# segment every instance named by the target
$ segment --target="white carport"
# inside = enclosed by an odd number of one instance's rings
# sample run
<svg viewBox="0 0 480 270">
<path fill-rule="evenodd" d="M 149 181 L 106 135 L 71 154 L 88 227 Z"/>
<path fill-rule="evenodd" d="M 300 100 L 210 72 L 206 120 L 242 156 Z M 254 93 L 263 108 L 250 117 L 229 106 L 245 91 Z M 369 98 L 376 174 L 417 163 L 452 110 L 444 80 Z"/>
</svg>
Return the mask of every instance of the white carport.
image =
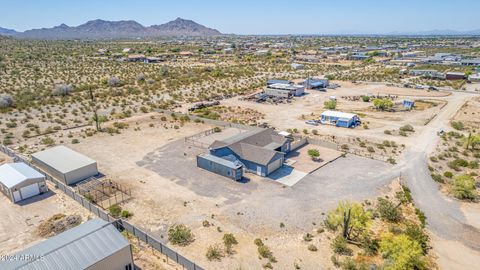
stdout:
<svg viewBox="0 0 480 270">
<path fill-rule="evenodd" d="M 24 163 L 8 163 L 0 166 L 0 190 L 13 202 L 18 202 L 47 191 L 48 189 L 45 182 L 45 176 L 33 168 Z"/>
</svg>

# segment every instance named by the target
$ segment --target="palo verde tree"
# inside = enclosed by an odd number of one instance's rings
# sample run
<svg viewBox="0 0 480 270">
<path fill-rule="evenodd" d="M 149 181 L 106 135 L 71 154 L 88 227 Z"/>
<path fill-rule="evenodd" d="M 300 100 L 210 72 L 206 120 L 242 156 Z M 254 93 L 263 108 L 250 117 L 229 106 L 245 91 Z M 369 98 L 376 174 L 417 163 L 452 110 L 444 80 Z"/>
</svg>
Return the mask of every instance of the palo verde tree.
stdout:
<svg viewBox="0 0 480 270">
<path fill-rule="evenodd" d="M 339 227 L 343 228 L 342 229 L 342 235 L 345 239 L 350 240 L 356 239 L 369 227 L 371 219 L 371 212 L 365 210 L 361 204 L 355 203 L 346 202 L 340 202 L 337 208 L 328 213 L 325 223 L 328 228 L 335 230 Z"/>
</svg>

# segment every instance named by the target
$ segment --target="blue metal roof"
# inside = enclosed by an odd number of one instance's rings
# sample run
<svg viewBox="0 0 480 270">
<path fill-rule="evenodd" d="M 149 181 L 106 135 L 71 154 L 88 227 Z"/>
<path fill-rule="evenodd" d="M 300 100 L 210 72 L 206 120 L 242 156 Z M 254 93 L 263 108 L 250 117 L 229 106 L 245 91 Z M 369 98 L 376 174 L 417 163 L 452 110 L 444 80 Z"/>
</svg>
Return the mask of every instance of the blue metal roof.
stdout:
<svg viewBox="0 0 480 270">
<path fill-rule="evenodd" d="M 107 222 L 100 219 L 93 219 L 80 225 L 48 239 L 13 255 L 14 260 L 4 261 L 0 261 L 0 269 L 5 270 L 15 269 L 36 270 L 55 270 L 78 269 L 85 269 L 103 259 L 128 246 L 128 242 L 117 230 L 114 226 Z"/>
</svg>

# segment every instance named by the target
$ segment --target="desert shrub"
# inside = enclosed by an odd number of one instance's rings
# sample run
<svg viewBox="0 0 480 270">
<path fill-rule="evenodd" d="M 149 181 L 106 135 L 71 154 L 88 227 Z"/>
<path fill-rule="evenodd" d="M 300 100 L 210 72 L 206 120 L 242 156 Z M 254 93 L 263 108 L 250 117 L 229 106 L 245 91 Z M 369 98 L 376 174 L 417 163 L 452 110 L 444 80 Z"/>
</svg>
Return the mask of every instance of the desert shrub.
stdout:
<svg viewBox="0 0 480 270">
<path fill-rule="evenodd" d="M 361 247 L 364 251 L 365 255 L 369 256 L 373 256 L 377 254 L 379 247 L 379 241 L 376 239 L 375 238 L 371 238 L 368 234 L 366 234 L 361 238 L 360 245 Z"/>
<path fill-rule="evenodd" d="M 381 218 L 390 222 L 396 222 L 400 221 L 401 217 L 401 213 L 399 209 L 390 201 L 386 199 L 382 198 L 378 198 L 377 207 L 376 207 L 378 212 L 379 212 Z"/>
<path fill-rule="evenodd" d="M 431 174 L 432 179 L 436 182 L 443 183 L 444 183 L 444 181 L 441 175 L 439 174 Z"/>
<path fill-rule="evenodd" d="M 13 98 L 9 95 L 1 95 L 0 98 L 0 109 L 2 109 L 12 107 L 14 106 L 14 102 Z"/>
<path fill-rule="evenodd" d="M 109 77 L 107 81 L 108 86 L 113 87 L 118 87 L 122 85 L 122 83 L 120 79 L 118 77 L 112 76 L 113 77 Z"/>
<path fill-rule="evenodd" d="M 476 192 L 475 181 L 473 177 L 469 175 L 459 175 L 454 178 L 454 180 L 452 188 L 452 193 L 456 198 L 464 200 L 474 200 L 476 197 Z"/>
<path fill-rule="evenodd" d="M 206 256 L 209 261 L 217 260 L 218 262 L 223 256 L 223 252 L 220 246 L 218 244 L 216 245 L 212 245 L 207 248 Z"/>
<path fill-rule="evenodd" d="M 307 249 L 310 251 L 314 252 L 318 250 L 318 249 L 315 245 L 311 244 L 309 245 L 308 245 Z"/>
<path fill-rule="evenodd" d="M 459 121 L 452 121 L 451 124 L 452 127 L 457 130 L 462 130 L 464 129 L 464 125 L 463 122 Z"/>
<path fill-rule="evenodd" d="M 393 103 L 392 100 L 388 99 L 374 99 L 373 103 L 375 108 L 376 108 L 383 111 L 383 110 L 387 110 L 392 108 L 393 107 Z"/>
<path fill-rule="evenodd" d="M 132 214 L 131 212 L 127 210 L 123 210 L 120 215 L 120 216 L 124 218 L 128 218 L 132 216 L 133 216 L 133 212 Z"/>
<path fill-rule="evenodd" d="M 443 175 L 448 178 L 452 178 L 453 177 L 453 173 L 449 171 L 445 171 Z"/>
<path fill-rule="evenodd" d="M 223 239 L 224 244 L 226 249 L 226 251 L 228 254 L 232 254 L 233 252 L 232 248 L 234 244 L 235 245 L 239 243 L 238 242 L 234 236 L 234 235 L 230 233 L 228 234 L 224 234 Z"/>
<path fill-rule="evenodd" d="M 259 246 L 258 247 L 258 252 L 261 257 L 266 258 L 270 258 L 272 255 L 272 253 L 268 247 L 269 246 L 263 245 Z"/>
<path fill-rule="evenodd" d="M 122 211 L 121 205 L 120 207 L 118 204 L 115 204 L 109 207 L 109 212 L 111 216 L 117 218 L 115 217 L 119 217 Z"/>
<path fill-rule="evenodd" d="M 70 94 L 73 90 L 73 89 L 72 85 L 66 84 L 57 84 L 56 86 L 55 84 L 53 91 L 52 89 L 52 94 L 56 96 L 65 96 Z"/>
<path fill-rule="evenodd" d="M 324 108 L 330 110 L 334 110 L 336 108 L 337 104 L 338 103 L 334 100 L 327 100 L 329 101 L 325 101 L 324 104 Z"/>
<path fill-rule="evenodd" d="M 362 98 L 363 102 L 369 102 L 370 100 L 370 96 L 363 95 Z"/>
<path fill-rule="evenodd" d="M 172 244 L 176 245 L 185 246 L 189 244 L 194 241 L 194 236 L 190 229 L 185 226 L 185 225 L 181 224 L 177 224 L 169 228 L 168 233 L 168 240 L 173 243 Z"/>
<path fill-rule="evenodd" d="M 333 250 L 336 254 L 345 255 L 351 255 L 352 253 L 352 249 L 348 247 L 347 242 L 347 240 L 341 236 L 338 236 L 332 241 L 331 246 Z"/>
<path fill-rule="evenodd" d="M 254 240 L 254 244 L 258 246 L 260 246 L 264 245 L 263 241 L 261 239 L 257 238 Z"/>
<path fill-rule="evenodd" d="M 390 135 L 393 133 L 389 130 L 384 130 L 384 134 Z"/>
<path fill-rule="evenodd" d="M 313 240 L 313 235 L 309 233 L 308 233 L 304 235 L 303 238 L 304 241 L 309 242 Z"/>
<path fill-rule="evenodd" d="M 418 269 L 416 270 L 426 269 L 425 262 L 425 258 L 423 254 L 423 251 L 419 243 L 410 239 L 407 235 L 403 234 L 398 235 L 394 235 L 391 233 L 387 233 L 382 235 L 382 239 L 380 243 L 380 250 L 384 259 L 386 259 L 386 269 Z"/>
<path fill-rule="evenodd" d="M 401 127 L 400 126 L 400 131 L 409 132 L 414 132 L 414 129 L 412 125 L 408 124 L 405 125 Z"/>
<path fill-rule="evenodd" d="M 406 226 L 405 233 L 411 239 L 419 243 L 422 249 L 424 254 L 426 254 L 427 253 L 429 237 L 420 226 L 419 226 L 415 224 L 411 223 Z"/>
<path fill-rule="evenodd" d="M 418 208 L 415 208 L 415 213 L 419 219 L 422 225 L 422 227 L 425 227 L 426 223 L 426 217 L 425 213 Z"/>
<path fill-rule="evenodd" d="M 212 130 L 217 133 L 218 133 L 222 131 L 220 127 L 216 127 Z"/>
</svg>

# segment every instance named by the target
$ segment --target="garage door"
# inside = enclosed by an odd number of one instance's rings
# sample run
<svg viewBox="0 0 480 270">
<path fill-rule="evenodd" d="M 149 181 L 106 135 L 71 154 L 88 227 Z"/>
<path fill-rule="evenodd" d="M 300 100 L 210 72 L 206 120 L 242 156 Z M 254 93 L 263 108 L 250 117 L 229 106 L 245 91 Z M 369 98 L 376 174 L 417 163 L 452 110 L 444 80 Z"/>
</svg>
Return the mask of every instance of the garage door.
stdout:
<svg viewBox="0 0 480 270">
<path fill-rule="evenodd" d="M 268 165 L 268 173 L 272 173 L 273 172 L 279 168 L 280 168 L 282 164 L 282 160 L 281 158 Z"/>
<path fill-rule="evenodd" d="M 39 194 L 40 193 L 38 185 L 38 183 L 36 183 L 25 187 L 23 187 L 20 189 L 22 197 L 22 199 L 26 199 Z"/>
</svg>

